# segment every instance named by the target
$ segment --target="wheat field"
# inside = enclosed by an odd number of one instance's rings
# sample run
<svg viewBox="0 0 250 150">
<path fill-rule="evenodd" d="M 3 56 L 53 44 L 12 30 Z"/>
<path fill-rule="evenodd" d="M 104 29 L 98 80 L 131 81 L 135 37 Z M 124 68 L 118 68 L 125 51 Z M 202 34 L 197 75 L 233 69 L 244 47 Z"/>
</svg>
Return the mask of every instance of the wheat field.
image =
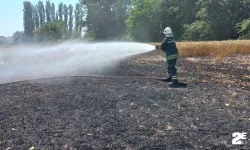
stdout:
<svg viewBox="0 0 250 150">
<path fill-rule="evenodd" d="M 204 42 L 206 41 L 198 42 L 177 42 L 177 47 L 179 51 L 181 57 L 188 57 L 207 56 L 212 56 L 218 58 L 222 58 L 235 54 L 250 54 L 250 40 L 229 40 L 227 41 L 210 41 Z M 160 43 L 151 43 L 149 44 L 156 45 L 160 45 Z"/>
</svg>

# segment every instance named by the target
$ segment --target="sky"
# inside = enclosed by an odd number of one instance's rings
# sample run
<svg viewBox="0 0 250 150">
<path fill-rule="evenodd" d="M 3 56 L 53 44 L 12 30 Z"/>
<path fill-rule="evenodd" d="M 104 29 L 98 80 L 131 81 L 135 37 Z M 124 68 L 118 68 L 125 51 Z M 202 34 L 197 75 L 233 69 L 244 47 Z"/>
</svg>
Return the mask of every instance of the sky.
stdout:
<svg viewBox="0 0 250 150">
<path fill-rule="evenodd" d="M 23 4 L 24 0 L 7 0 L 1 5 L 0 6 L 0 18 L 1 22 L 0 31 L 0 36 L 12 36 L 12 34 L 16 31 L 23 31 Z M 74 6 L 80 0 L 49 0 L 52 2 L 56 5 L 56 10 L 57 8 L 59 3 L 62 2 L 67 5 L 71 4 Z M 33 5 L 37 4 L 39 0 L 28 0 L 26 1 L 30 1 Z M 46 0 L 42 0 L 44 3 L 45 5 Z"/>
</svg>

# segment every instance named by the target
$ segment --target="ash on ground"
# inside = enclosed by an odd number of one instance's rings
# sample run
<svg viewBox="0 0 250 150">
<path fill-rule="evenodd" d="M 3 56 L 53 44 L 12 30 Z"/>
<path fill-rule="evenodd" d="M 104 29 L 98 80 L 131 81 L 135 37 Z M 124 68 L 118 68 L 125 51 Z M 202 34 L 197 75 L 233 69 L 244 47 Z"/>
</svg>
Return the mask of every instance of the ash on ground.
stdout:
<svg viewBox="0 0 250 150">
<path fill-rule="evenodd" d="M 245 139 L 245 145 L 232 145 L 232 132 L 250 132 L 250 92 L 249 64 L 250 56 L 236 56 L 218 61 L 208 57 L 196 58 L 180 58 L 178 62 L 178 70 L 181 81 L 189 84 L 187 89 L 169 89 L 167 83 L 155 80 L 129 79 L 114 78 L 110 79 L 102 78 L 69 77 L 61 78 L 54 78 L 5 84 L 0 85 L 0 121 L 0 149 L 36 149 L 43 150 L 47 149 L 84 150 L 114 149 L 119 150 L 156 150 L 199 149 L 216 150 L 249 149 L 250 141 Z M 166 65 L 163 58 L 158 56 L 156 51 L 142 55 L 133 57 L 122 62 L 115 70 L 106 71 L 105 75 L 136 76 L 147 76 L 162 77 L 166 76 Z M 242 58 L 246 58 L 244 63 Z"/>
</svg>

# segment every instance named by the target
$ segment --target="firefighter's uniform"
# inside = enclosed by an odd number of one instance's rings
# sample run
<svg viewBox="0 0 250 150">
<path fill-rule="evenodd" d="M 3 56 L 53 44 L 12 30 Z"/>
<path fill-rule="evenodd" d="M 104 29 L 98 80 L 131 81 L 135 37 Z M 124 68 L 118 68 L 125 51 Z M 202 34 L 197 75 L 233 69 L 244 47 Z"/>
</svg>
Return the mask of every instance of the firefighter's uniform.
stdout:
<svg viewBox="0 0 250 150">
<path fill-rule="evenodd" d="M 177 71 L 176 66 L 175 68 L 177 62 L 178 56 L 178 48 L 177 50 L 175 39 L 172 37 L 165 37 L 163 40 L 162 45 L 161 43 L 161 48 L 166 54 L 166 60 L 168 68 L 169 78 L 170 81 L 171 79 L 173 83 L 177 83 L 178 81 Z"/>
<path fill-rule="evenodd" d="M 176 42 L 173 35 L 172 30 L 170 27 L 166 27 L 163 32 L 163 34 L 165 35 L 165 39 L 164 37 L 163 41 L 160 46 L 156 46 L 156 50 L 157 49 L 161 48 L 166 54 L 166 61 L 168 68 L 168 72 L 169 76 L 167 79 L 168 82 L 172 82 L 172 84 L 170 84 L 170 87 L 185 87 L 188 85 L 184 83 L 179 83 L 178 81 L 178 77 L 177 72 L 176 65 L 178 58 L 179 55 L 178 50 L 176 44 Z"/>
</svg>

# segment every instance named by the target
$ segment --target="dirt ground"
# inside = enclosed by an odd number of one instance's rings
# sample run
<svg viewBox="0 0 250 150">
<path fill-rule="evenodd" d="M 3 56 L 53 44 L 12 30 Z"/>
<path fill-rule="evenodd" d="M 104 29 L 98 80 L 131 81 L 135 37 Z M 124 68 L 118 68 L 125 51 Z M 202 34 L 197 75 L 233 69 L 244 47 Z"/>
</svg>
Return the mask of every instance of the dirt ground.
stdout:
<svg viewBox="0 0 250 150">
<path fill-rule="evenodd" d="M 106 150 L 110 149 L 121 150 L 217 150 L 250 150 L 250 55 L 229 57 L 218 61 L 208 57 L 198 58 L 180 58 L 178 62 L 178 68 L 180 80 L 188 84 L 188 88 L 182 89 L 169 89 L 167 83 L 155 80 L 110 78 L 72 77 L 46 79 L 4 84 L 0 84 L 0 149 L 17 150 L 33 149 L 38 150 Z M 125 60 L 114 70 L 105 72 L 105 75 L 165 77 L 166 73 L 166 66 L 163 58 L 158 56 L 155 51 Z M 244 140 L 244 145 L 232 145 L 232 132 L 247 132 L 248 140 Z"/>
</svg>

